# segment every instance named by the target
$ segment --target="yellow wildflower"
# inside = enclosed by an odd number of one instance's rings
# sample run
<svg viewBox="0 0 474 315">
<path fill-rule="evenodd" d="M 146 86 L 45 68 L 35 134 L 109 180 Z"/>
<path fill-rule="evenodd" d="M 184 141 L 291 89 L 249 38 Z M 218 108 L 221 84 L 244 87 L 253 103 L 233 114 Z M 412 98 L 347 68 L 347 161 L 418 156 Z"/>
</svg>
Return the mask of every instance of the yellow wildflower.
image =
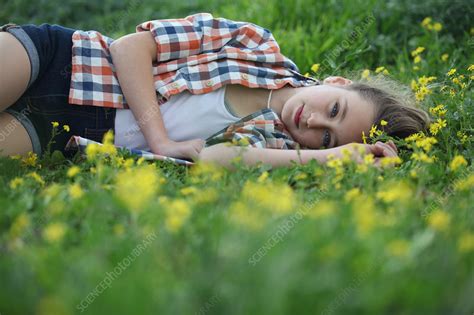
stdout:
<svg viewBox="0 0 474 315">
<path fill-rule="evenodd" d="M 426 153 L 422 152 L 418 152 L 420 153 L 413 153 L 411 156 L 412 159 L 418 161 L 420 161 L 428 163 L 432 163 L 434 162 L 434 158 L 433 157 L 429 157 Z"/>
<path fill-rule="evenodd" d="M 24 180 L 22 178 L 16 177 L 12 179 L 9 183 L 9 185 L 11 189 L 15 189 L 17 188 L 24 183 Z"/>
<path fill-rule="evenodd" d="M 381 166 L 384 167 L 396 165 L 398 165 L 402 163 L 402 159 L 400 157 L 396 156 L 394 157 L 385 157 L 381 158 Z"/>
<path fill-rule="evenodd" d="M 59 126 L 59 123 L 56 121 L 55 121 L 51 122 L 51 123 L 53 127 L 54 128 Z"/>
<path fill-rule="evenodd" d="M 418 80 L 419 84 L 422 86 L 426 85 L 435 80 L 436 80 L 437 77 L 433 76 L 428 76 L 430 77 L 425 76 L 421 76 Z"/>
<path fill-rule="evenodd" d="M 25 157 L 22 159 L 22 163 L 27 166 L 32 166 L 32 167 L 36 166 L 37 160 L 37 154 L 32 152 L 33 151 L 29 151 L 27 155 L 27 157 Z"/>
<path fill-rule="evenodd" d="M 433 24 L 433 31 L 434 29 L 437 33 L 438 32 L 442 30 L 442 24 L 438 22 L 437 22 Z"/>
<path fill-rule="evenodd" d="M 343 163 L 348 164 L 352 162 L 352 158 L 351 160 L 352 155 L 352 151 L 346 148 L 342 148 L 341 150 L 342 156 L 343 154 L 342 161 Z"/>
<path fill-rule="evenodd" d="M 455 69 L 457 68 L 453 68 L 451 69 L 447 72 L 448 77 L 449 76 L 451 76 L 455 74 L 457 70 Z"/>
<path fill-rule="evenodd" d="M 69 187 L 68 192 L 72 199 L 76 199 L 82 197 L 84 193 L 82 189 L 78 183 L 75 183 L 70 186 Z"/>
<path fill-rule="evenodd" d="M 450 164 L 449 168 L 453 171 L 455 171 L 459 168 L 463 166 L 467 166 L 467 162 L 463 156 L 461 155 L 456 155 L 450 163 Z"/>
<path fill-rule="evenodd" d="M 145 158 L 143 157 L 141 157 L 137 160 L 136 165 L 138 166 L 142 164 L 145 160 Z"/>
<path fill-rule="evenodd" d="M 333 157 L 331 159 L 329 156 L 327 162 L 326 160 L 326 165 L 331 168 L 335 169 L 339 168 L 343 166 L 343 162 L 342 159 Z"/>
<path fill-rule="evenodd" d="M 117 149 L 114 145 L 109 143 L 106 143 L 101 146 L 100 147 L 100 151 L 104 154 L 110 155 L 111 156 L 115 156 L 117 153 Z"/>
<path fill-rule="evenodd" d="M 459 252 L 464 253 L 471 252 L 469 251 L 474 251 L 474 233 L 470 232 L 464 232 L 460 237 L 457 244 Z"/>
<path fill-rule="evenodd" d="M 362 78 L 366 79 L 368 78 L 370 74 L 370 70 L 369 69 L 365 69 L 365 71 L 364 69 L 361 75 Z"/>
<path fill-rule="evenodd" d="M 474 64 L 472 64 L 466 69 L 469 71 L 474 71 Z"/>
<path fill-rule="evenodd" d="M 166 214 L 165 225 L 168 230 L 173 233 L 179 231 L 189 216 L 190 216 L 191 212 L 189 205 L 183 200 L 172 200 L 169 204 L 166 210 Z"/>
<path fill-rule="evenodd" d="M 364 155 L 364 164 L 369 165 L 373 165 L 375 160 L 374 159 L 374 155 L 371 153 Z"/>
<path fill-rule="evenodd" d="M 375 73 L 379 73 L 383 71 L 385 68 L 383 66 L 379 66 L 381 67 L 377 67 L 375 70 Z"/>
<path fill-rule="evenodd" d="M 422 53 L 425 49 L 425 47 L 417 47 L 416 49 L 411 52 L 412 57 L 415 57 Z"/>
<path fill-rule="evenodd" d="M 374 125 L 372 125 L 370 130 L 369 131 L 369 137 L 372 137 L 370 138 L 374 137 L 376 130 L 377 132 L 377 127 Z"/>
<path fill-rule="evenodd" d="M 405 141 L 410 142 L 416 141 L 422 139 L 424 136 L 423 132 L 417 132 L 419 133 L 415 133 L 405 138 Z"/>
<path fill-rule="evenodd" d="M 442 61 L 445 62 L 448 60 L 449 56 L 450 55 L 446 53 L 442 55 L 441 58 Z"/>
<path fill-rule="evenodd" d="M 436 122 L 430 124 L 430 133 L 434 135 L 435 135 L 443 128 L 447 126 L 447 124 L 446 120 L 439 118 L 438 118 Z"/>
<path fill-rule="evenodd" d="M 462 131 L 459 131 L 458 130 L 457 135 L 463 145 L 468 139 L 468 137 L 466 133 Z"/>
<path fill-rule="evenodd" d="M 416 146 L 423 149 L 425 152 L 429 152 L 431 149 L 432 145 L 437 143 L 438 141 L 433 137 L 424 137 L 426 138 L 422 138 L 415 141 Z"/>
<path fill-rule="evenodd" d="M 52 243 L 61 241 L 66 233 L 67 227 L 65 224 L 61 223 L 51 223 L 44 229 L 42 234 L 44 239 L 49 242 Z"/>
<path fill-rule="evenodd" d="M 423 101 L 427 95 L 433 94 L 432 93 L 432 91 L 426 86 L 423 85 L 419 87 L 419 88 L 415 93 L 415 97 L 417 101 Z"/>
<path fill-rule="evenodd" d="M 298 181 L 299 180 L 303 180 L 307 178 L 307 174 L 305 173 L 301 172 L 299 173 L 294 176 L 294 180 Z"/>
<path fill-rule="evenodd" d="M 148 164 L 134 169 L 126 170 L 121 170 L 116 177 L 116 188 L 115 193 L 118 199 L 122 201 L 133 213 L 139 213 L 142 209 L 148 205 L 158 190 L 160 185 L 159 178 L 156 167 L 152 164 Z"/>
<path fill-rule="evenodd" d="M 443 211 L 439 210 L 438 210 L 430 214 L 428 218 L 428 222 L 429 226 L 438 231 L 445 231 L 448 227 L 450 222 L 450 218 L 449 214 Z"/>
<path fill-rule="evenodd" d="M 441 117 L 445 115 L 447 111 L 447 109 L 445 109 L 444 105 L 440 104 L 435 107 L 433 107 L 429 108 L 429 111 L 432 115 L 436 115 Z"/>
<path fill-rule="evenodd" d="M 425 17 L 421 23 L 422 27 L 427 28 L 431 25 L 432 19 L 431 17 Z"/>
<path fill-rule="evenodd" d="M 355 188 L 353 188 L 346 192 L 345 196 L 345 200 L 347 201 L 351 201 L 355 199 L 357 197 L 361 195 L 361 192 L 359 188 L 357 187 Z"/>
<path fill-rule="evenodd" d="M 250 203 L 256 207 L 266 209 L 278 214 L 285 214 L 289 212 L 293 209 L 294 199 L 294 194 L 292 189 L 287 184 L 281 183 L 267 183 L 263 184 L 247 181 L 244 185 L 241 195 L 242 199 Z"/>
<path fill-rule="evenodd" d="M 80 173 L 80 168 L 78 166 L 74 165 L 75 166 L 70 167 L 67 172 L 67 177 L 70 177 L 71 178 L 75 176 L 79 173 Z"/>
<path fill-rule="evenodd" d="M 123 164 L 123 166 L 126 170 L 127 169 L 131 168 L 134 164 L 135 162 L 133 158 L 127 158 Z"/>
<path fill-rule="evenodd" d="M 387 125 L 388 124 L 387 121 L 386 121 L 382 119 L 380 122 L 380 125 L 383 126 Z"/>
<path fill-rule="evenodd" d="M 313 64 L 311 67 L 311 71 L 315 72 L 314 73 L 318 71 L 320 67 L 320 65 L 318 62 L 317 64 Z"/>
<path fill-rule="evenodd" d="M 45 183 L 41 176 L 35 172 L 32 172 L 26 175 L 32 178 L 41 185 L 44 185 Z"/>
<path fill-rule="evenodd" d="M 399 202 L 408 202 L 411 198 L 412 194 L 412 190 L 405 182 L 401 181 L 395 182 L 387 182 L 382 190 L 378 191 L 376 194 L 376 198 L 386 203 Z"/>
<path fill-rule="evenodd" d="M 87 157 L 88 160 L 93 161 L 97 156 L 100 152 L 100 149 L 98 144 L 94 143 L 91 143 L 87 145 L 85 150 Z"/>
<path fill-rule="evenodd" d="M 197 188 L 193 186 L 188 186 L 190 187 L 185 187 L 180 190 L 181 194 L 187 196 L 185 195 L 190 195 L 195 194 L 199 191 L 198 190 Z"/>
<path fill-rule="evenodd" d="M 70 130 L 70 129 L 69 125 L 63 125 L 63 129 L 67 132 L 71 131 Z"/>
<path fill-rule="evenodd" d="M 422 59 L 421 58 L 419 55 L 415 57 L 413 61 L 415 64 L 420 63 Z"/>
<path fill-rule="evenodd" d="M 258 183 L 262 183 L 267 179 L 269 175 L 268 171 L 265 171 L 258 177 L 257 181 Z"/>
<path fill-rule="evenodd" d="M 411 84 L 411 88 L 414 92 L 415 91 L 418 89 L 418 84 L 416 80 L 412 79 Z"/>
</svg>

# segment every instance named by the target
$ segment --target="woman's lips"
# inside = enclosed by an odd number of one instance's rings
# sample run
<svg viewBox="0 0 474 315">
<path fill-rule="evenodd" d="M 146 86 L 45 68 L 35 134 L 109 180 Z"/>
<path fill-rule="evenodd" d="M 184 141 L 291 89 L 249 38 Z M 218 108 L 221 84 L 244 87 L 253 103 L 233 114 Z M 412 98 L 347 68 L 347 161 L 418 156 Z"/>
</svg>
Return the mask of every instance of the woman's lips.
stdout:
<svg viewBox="0 0 474 315">
<path fill-rule="evenodd" d="M 295 114 L 294 121 L 297 128 L 299 128 L 299 124 L 300 120 L 304 105 L 302 105 L 296 112 Z"/>
</svg>

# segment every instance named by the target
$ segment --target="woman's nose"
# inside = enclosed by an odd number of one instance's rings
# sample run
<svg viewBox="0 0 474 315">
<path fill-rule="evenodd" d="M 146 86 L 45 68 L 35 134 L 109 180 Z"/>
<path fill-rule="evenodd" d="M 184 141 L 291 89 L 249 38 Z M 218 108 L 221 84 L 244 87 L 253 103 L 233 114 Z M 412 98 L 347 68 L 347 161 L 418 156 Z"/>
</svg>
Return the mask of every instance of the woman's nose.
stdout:
<svg viewBox="0 0 474 315">
<path fill-rule="evenodd" d="M 325 126 L 325 122 L 321 115 L 321 114 L 314 112 L 312 113 L 311 113 L 307 120 L 307 127 L 310 128 L 318 128 L 324 126 Z"/>
</svg>

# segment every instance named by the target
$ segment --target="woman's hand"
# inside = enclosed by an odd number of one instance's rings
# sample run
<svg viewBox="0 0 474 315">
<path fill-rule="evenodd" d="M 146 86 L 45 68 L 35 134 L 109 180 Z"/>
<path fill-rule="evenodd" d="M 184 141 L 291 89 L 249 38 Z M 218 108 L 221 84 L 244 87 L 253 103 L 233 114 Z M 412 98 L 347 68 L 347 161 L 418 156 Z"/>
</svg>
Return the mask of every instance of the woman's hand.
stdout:
<svg viewBox="0 0 474 315">
<path fill-rule="evenodd" d="M 199 155 L 200 152 L 205 145 L 205 141 L 201 139 L 193 139 L 187 141 L 177 142 L 170 140 L 159 144 L 159 150 L 157 151 L 153 150 L 153 153 L 170 157 L 179 158 L 183 158 L 195 160 Z"/>
<path fill-rule="evenodd" d="M 343 157 L 343 153 L 344 149 L 350 151 L 352 159 L 358 163 L 363 163 L 364 160 L 363 155 L 366 154 L 373 154 L 375 158 L 375 165 L 379 167 L 381 158 L 386 157 L 398 157 L 398 151 L 394 143 L 391 140 L 386 143 L 380 142 L 379 141 L 374 144 L 369 144 L 351 143 L 341 146 L 334 148 L 336 157 L 340 158 Z"/>
</svg>

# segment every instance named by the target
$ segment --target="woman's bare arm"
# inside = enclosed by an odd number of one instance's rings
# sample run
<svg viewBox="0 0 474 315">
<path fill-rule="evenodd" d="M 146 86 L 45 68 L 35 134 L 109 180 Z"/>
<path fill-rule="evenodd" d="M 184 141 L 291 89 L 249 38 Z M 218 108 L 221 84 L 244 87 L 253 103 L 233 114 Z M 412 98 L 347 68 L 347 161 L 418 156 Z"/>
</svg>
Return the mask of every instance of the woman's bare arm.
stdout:
<svg viewBox="0 0 474 315">
<path fill-rule="evenodd" d="M 152 70 L 152 63 L 157 60 L 157 47 L 153 37 L 149 31 L 139 32 L 141 33 L 128 34 L 114 41 L 109 48 L 114 64 L 121 89 L 132 112 L 152 152 L 163 155 L 175 157 L 187 158 L 196 156 L 204 144 L 203 140 L 197 139 L 181 142 L 174 142 L 169 139 L 165 128 L 156 95 Z"/>
<path fill-rule="evenodd" d="M 114 41 L 109 47 L 120 85 L 123 93 L 126 97 L 127 102 L 151 149 L 155 152 L 159 151 L 158 144 L 168 139 L 167 135 L 162 119 L 153 83 L 152 62 L 156 60 L 156 45 L 150 32 L 141 32 L 143 33 L 130 34 L 122 37 Z"/>
<path fill-rule="evenodd" d="M 263 162 L 265 164 L 269 164 L 275 167 L 288 166 L 292 165 L 292 161 L 294 161 L 298 164 L 307 164 L 312 158 L 324 164 L 331 149 L 325 150 L 296 150 L 286 150 L 259 148 L 233 146 L 229 146 L 226 144 L 223 143 L 204 148 L 200 151 L 199 160 L 206 162 L 215 162 L 225 167 L 232 168 L 231 160 L 241 155 L 243 163 L 247 165 L 255 165 L 259 162 Z"/>
<path fill-rule="evenodd" d="M 380 157 L 397 156 L 396 151 L 388 144 L 379 142 L 376 144 L 366 144 L 352 143 L 334 148 L 318 150 L 286 150 L 248 147 L 232 146 L 222 143 L 208 147 L 202 149 L 199 155 L 199 160 L 206 162 L 214 162 L 230 169 L 234 168 L 231 162 L 234 158 L 241 156 L 244 164 L 249 165 L 255 165 L 259 162 L 272 165 L 274 167 L 291 166 L 293 161 L 299 164 L 306 164 L 313 159 L 321 163 L 325 163 L 331 154 L 338 158 L 343 156 L 342 150 L 345 148 L 350 151 L 355 161 L 362 161 L 359 149 L 363 148 L 362 152 L 373 154 Z"/>
</svg>

